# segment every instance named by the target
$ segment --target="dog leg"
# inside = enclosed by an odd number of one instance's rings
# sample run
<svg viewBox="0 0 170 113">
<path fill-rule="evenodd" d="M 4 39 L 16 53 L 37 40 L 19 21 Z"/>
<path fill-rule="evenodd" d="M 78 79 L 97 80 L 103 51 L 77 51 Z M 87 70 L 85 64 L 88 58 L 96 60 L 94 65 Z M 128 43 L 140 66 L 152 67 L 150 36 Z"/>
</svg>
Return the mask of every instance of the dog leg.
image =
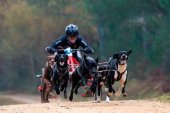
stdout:
<svg viewBox="0 0 170 113">
<path fill-rule="evenodd" d="M 58 71 L 56 70 L 58 70 L 55 64 L 54 69 L 54 74 L 53 72 L 54 75 L 52 79 L 53 79 L 54 87 L 57 95 L 58 94 L 59 95 L 60 94 L 59 87 L 60 84 Z"/>
<path fill-rule="evenodd" d="M 109 88 L 105 88 L 106 94 L 106 103 L 110 102 L 110 97 L 112 96 L 110 92 L 109 94 Z"/>
<path fill-rule="evenodd" d="M 49 93 L 47 92 L 45 92 L 45 102 L 48 103 L 49 102 L 48 97 Z"/>
<path fill-rule="evenodd" d="M 116 96 L 120 96 L 121 92 L 121 87 L 115 94 Z"/>
<path fill-rule="evenodd" d="M 96 89 L 99 84 L 98 85 L 96 80 L 93 80 L 92 82 L 92 86 L 91 84 L 90 89 L 94 95 L 96 93 Z"/>
<path fill-rule="evenodd" d="M 101 102 L 101 91 L 102 85 L 101 87 L 100 83 L 98 83 L 97 90 L 97 102 Z"/>
<path fill-rule="evenodd" d="M 125 84 L 127 77 L 126 78 L 127 74 L 127 70 L 122 76 L 120 80 L 120 87 L 116 94 L 116 96 L 120 96 L 122 91 L 125 86 Z"/>
<path fill-rule="evenodd" d="M 101 97 L 99 96 L 97 96 L 97 102 L 100 103 L 101 101 Z"/>
<path fill-rule="evenodd" d="M 74 100 L 73 99 L 73 92 L 77 84 L 77 81 L 72 80 L 72 87 L 71 92 L 69 98 L 70 101 Z"/>
<path fill-rule="evenodd" d="M 45 92 L 46 86 L 43 82 L 43 88 L 41 92 L 41 103 L 45 103 Z"/>
<path fill-rule="evenodd" d="M 49 94 L 52 90 L 52 86 L 50 82 L 47 84 L 46 85 L 45 98 L 45 102 L 49 103 L 47 102 L 49 102 L 48 97 L 49 99 Z"/>
<path fill-rule="evenodd" d="M 107 79 L 107 84 L 106 82 L 107 85 L 106 86 L 108 89 L 108 95 L 111 95 L 112 92 L 115 93 L 115 91 L 112 86 L 114 83 L 114 74 L 115 72 L 114 71 L 110 71 Z"/>
<path fill-rule="evenodd" d="M 79 83 L 77 84 L 74 92 L 76 94 L 78 94 L 78 89 L 81 85 L 81 82 L 77 82 Z"/>
<path fill-rule="evenodd" d="M 48 88 L 48 84 L 45 83 L 44 86 L 45 86 L 43 90 L 44 90 L 43 94 L 44 92 L 44 96 L 43 99 L 44 97 L 43 102 L 44 103 L 50 102 L 48 100 L 48 93 L 49 89 Z"/>
<path fill-rule="evenodd" d="M 60 91 L 63 91 L 65 89 L 65 85 L 63 84 L 61 84 L 60 89 Z"/>
<path fill-rule="evenodd" d="M 71 102 L 73 99 L 73 92 L 75 87 L 75 83 L 72 87 L 69 99 Z"/>
<path fill-rule="evenodd" d="M 64 97 L 66 100 L 67 96 L 67 85 L 64 89 Z"/>
<path fill-rule="evenodd" d="M 122 81 L 120 84 L 120 88 L 119 89 L 116 93 L 115 95 L 118 96 L 122 95 L 121 94 L 121 92 L 124 86 L 124 83 Z"/>
<path fill-rule="evenodd" d="M 59 89 L 59 85 L 60 85 L 58 81 L 55 85 L 55 90 L 57 95 L 61 94 L 60 93 Z"/>
<path fill-rule="evenodd" d="M 63 85 L 64 85 L 64 97 L 66 100 L 67 96 L 67 91 L 68 79 L 66 79 Z"/>
<path fill-rule="evenodd" d="M 106 97 L 106 103 L 110 102 L 110 99 L 108 95 Z"/>
<path fill-rule="evenodd" d="M 125 93 L 125 88 L 127 80 L 127 78 L 125 82 L 124 81 L 124 86 L 122 90 L 122 93 L 125 98 L 127 95 L 126 91 Z"/>
</svg>

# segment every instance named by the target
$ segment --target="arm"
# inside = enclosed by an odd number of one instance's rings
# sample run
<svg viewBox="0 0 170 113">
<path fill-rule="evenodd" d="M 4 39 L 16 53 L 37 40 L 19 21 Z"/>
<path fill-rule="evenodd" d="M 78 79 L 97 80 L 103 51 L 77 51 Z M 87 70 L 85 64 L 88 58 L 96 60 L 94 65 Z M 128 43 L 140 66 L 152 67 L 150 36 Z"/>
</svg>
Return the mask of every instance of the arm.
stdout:
<svg viewBox="0 0 170 113">
<path fill-rule="evenodd" d="M 53 54 L 57 51 L 54 49 L 58 49 L 59 45 L 60 47 L 63 39 L 62 38 L 61 36 L 59 39 L 55 41 L 50 45 L 46 47 L 45 51 L 46 51 L 51 54 Z"/>
<path fill-rule="evenodd" d="M 80 45 L 84 50 L 85 48 L 85 53 L 90 53 L 88 54 L 94 53 L 94 50 L 90 47 L 88 46 L 86 42 L 82 39 L 80 39 Z"/>
</svg>

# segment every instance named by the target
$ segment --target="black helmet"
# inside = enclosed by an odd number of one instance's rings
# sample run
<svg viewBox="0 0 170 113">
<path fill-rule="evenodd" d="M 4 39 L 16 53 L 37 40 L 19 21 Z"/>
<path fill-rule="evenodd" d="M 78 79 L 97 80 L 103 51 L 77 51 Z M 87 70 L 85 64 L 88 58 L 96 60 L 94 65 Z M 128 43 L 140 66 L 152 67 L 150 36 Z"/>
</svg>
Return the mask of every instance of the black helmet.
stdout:
<svg viewBox="0 0 170 113">
<path fill-rule="evenodd" d="M 79 31 L 77 26 L 73 24 L 69 24 L 71 25 L 66 26 L 65 31 L 66 36 L 74 36 L 72 37 L 79 35 Z"/>
</svg>

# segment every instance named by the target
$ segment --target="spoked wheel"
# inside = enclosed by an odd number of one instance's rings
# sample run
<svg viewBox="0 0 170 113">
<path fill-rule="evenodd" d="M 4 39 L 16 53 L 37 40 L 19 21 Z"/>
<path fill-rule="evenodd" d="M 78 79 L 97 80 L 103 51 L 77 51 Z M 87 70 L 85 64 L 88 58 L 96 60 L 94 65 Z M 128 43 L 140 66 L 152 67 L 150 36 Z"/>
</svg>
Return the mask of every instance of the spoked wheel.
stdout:
<svg viewBox="0 0 170 113">
<path fill-rule="evenodd" d="M 93 93 L 89 90 L 86 91 L 86 92 L 82 94 L 82 97 L 93 97 Z"/>
<path fill-rule="evenodd" d="M 85 93 L 81 95 L 83 96 L 81 97 L 93 97 L 93 94 L 91 90 L 90 89 L 90 88 L 92 84 L 93 83 L 89 80 L 87 83 L 88 88 L 89 87 Z"/>
</svg>

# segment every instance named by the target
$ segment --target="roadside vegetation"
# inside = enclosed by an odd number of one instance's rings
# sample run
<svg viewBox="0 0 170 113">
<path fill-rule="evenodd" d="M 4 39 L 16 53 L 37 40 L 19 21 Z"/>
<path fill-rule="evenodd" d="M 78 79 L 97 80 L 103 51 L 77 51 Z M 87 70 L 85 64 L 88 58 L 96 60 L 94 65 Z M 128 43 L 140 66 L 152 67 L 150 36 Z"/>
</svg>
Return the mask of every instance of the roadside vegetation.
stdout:
<svg viewBox="0 0 170 113">
<path fill-rule="evenodd" d="M 108 61 L 109 57 L 119 50 L 132 50 L 133 52 L 129 58 L 128 65 L 128 78 L 127 89 L 129 98 L 150 98 L 158 96 L 164 93 L 170 92 L 170 64 L 170 51 L 169 47 L 170 43 L 170 0 L 92 0 L 17 0 L 0 0 L 0 74 L 0 91 L 12 91 L 28 93 L 34 93 L 38 94 L 37 87 L 41 82 L 34 76 L 41 73 L 41 68 L 44 67 L 46 58 L 48 54 L 44 51 L 45 48 L 64 32 L 65 26 L 71 23 L 76 24 L 79 28 L 81 34 L 85 39 L 95 50 L 95 57 L 99 56 L 99 62 Z"/>
</svg>

